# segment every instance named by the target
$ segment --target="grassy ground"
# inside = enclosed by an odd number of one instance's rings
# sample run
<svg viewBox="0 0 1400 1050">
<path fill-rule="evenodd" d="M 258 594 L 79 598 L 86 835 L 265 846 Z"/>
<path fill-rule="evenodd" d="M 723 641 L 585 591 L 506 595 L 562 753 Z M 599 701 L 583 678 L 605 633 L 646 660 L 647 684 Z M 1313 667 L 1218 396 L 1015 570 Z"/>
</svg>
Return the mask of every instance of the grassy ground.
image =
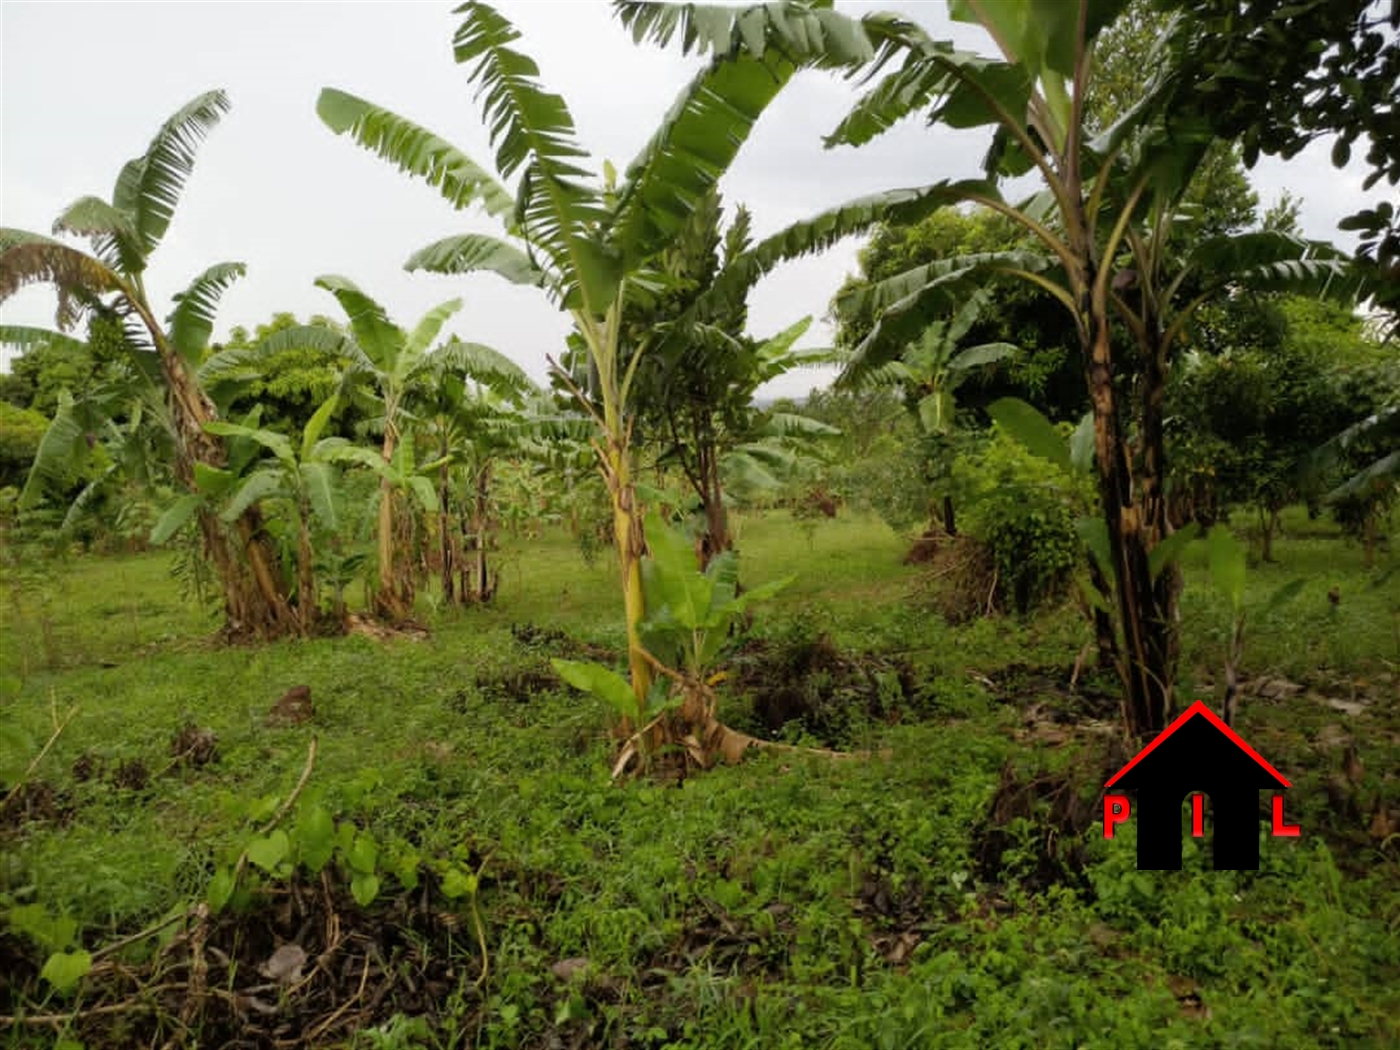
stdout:
<svg viewBox="0 0 1400 1050">
<path fill-rule="evenodd" d="M 819 1047 L 1380 1046 L 1400 1043 L 1400 854 L 1400 785 L 1390 772 L 1400 754 L 1400 576 L 1389 553 L 1371 570 L 1327 525 L 1289 514 L 1274 564 L 1251 569 L 1248 607 L 1298 575 L 1309 581 L 1293 603 L 1249 623 L 1240 732 L 1295 783 L 1287 803 L 1304 836 L 1264 842 L 1259 872 L 1217 873 L 1188 838 L 1184 872 L 1136 872 L 1131 825 L 1110 843 L 1099 832 L 1095 787 L 1123 758 L 1097 726 L 1116 718 L 1111 682 L 1067 683 L 1086 632 L 1069 606 L 1026 621 L 998 617 L 951 628 L 932 612 L 918 570 L 900 565 L 904 542 L 875 521 L 846 517 L 807 529 L 777 513 L 738 522 L 745 576 L 755 581 L 797 572 L 799 582 L 764 609 L 736 669 L 726 719 L 754 733 L 881 752 L 879 758 L 835 761 L 776 751 L 680 783 L 609 786 L 606 716 L 592 701 L 549 681 L 547 657 L 621 648 L 615 573 L 604 557 L 589 566 L 566 534 L 506 543 L 499 596 L 490 609 L 442 610 L 422 600 L 429 640 L 337 638 L 228 650 L 206 643 L 215 622 L 179 593 L 166 554 L 84 559 L 14 572 L 0 595 L 0 675 L 12 684 L 0 718 L 42 745 L 54 718 L 78 710 L 33 775 L 50 790 L 0 828 L 0 911 L 70 917 L 91 951 L 206 897 L 212 879 L 263 829 L 299 778 L 313 734 L 320 746 L 312 773 L 286 820 L 287 859 L 252 865 L 208 942 L 227 1008 L 183 1036 L 168 997 L 149 941 L 103 960 L 108 984 L 127 978 L 130 1011 L 94 1014 L 78 1025 L 0 1026 L 0 1046 L 141 1045 L 176 1035 L 178 1045 L 269 1045 L 298 1031 L 313 1044 L 391 1047 Z M 1226 609 L 1208 591 L 1202 549 L 1186 554 L 1185 677 L 1193 695 L 1209 695 L 1226 637 Z M 112 1002 L 90 986 L 65 999 L 31 978 L 44 957 L 31 932 L 0 935 L 0 1012 L 62 1013 Z M 312 984 L 247 994 L 247 973 L 283 941 L 307 947 Z M 189 722 L 217 734 L 217 757 L 207 765 L 172 764 L 171 738 Z M 296 685 L 310 686 L 315 718 L 300 727 L 267 726 L 268 708 Z M 324 881 L 310 875 L 320 814 L 347 826 Z M 351 1003 L 337 1018 L 302 1001 L 326 986 Z M 377 900 L 363 909 L 346 888 L 355 873 L 378 880 Z"/>
</svg>

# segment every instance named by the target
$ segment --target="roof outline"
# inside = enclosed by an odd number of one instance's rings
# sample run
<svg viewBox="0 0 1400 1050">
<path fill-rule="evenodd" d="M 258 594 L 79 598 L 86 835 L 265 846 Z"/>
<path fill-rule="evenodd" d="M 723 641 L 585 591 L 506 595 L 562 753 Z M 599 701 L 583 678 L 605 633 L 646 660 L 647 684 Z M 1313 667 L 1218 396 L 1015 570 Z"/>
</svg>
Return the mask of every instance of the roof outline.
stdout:
<svg viewBox="0 0 1400 1050">
<path fill-rule="evenodd" d="M 1202 701 L 1198 700 L 1191 705 L 1150 743 L 1136 755 L 1105 784 L 1105 788 L 1110 788 L 1187 722 L 1198 715 L 1204 716 L 1212 726 L 1226 734 L 1227 738 L 1286 788 L 1291 787 L 1291 782 L 1279 772 L 1226 724 Z"/>
</svg>

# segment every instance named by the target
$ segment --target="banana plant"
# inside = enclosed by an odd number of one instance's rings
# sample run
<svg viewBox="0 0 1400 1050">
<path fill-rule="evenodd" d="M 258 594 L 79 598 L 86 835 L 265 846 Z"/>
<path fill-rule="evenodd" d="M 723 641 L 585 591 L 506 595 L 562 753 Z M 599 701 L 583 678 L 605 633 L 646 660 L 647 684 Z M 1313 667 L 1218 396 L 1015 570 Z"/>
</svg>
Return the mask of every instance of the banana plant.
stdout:
<svg viewBox="0 0 1400 1050">
<path fill-rule="evenodd" d="M 130 364 L 163 392 L 167 407 L 176 480 L 189 494 L 196 492 L 195 466 L 223 467 L 227 453 L 220 440 L 203 428 L 218 415 L 196 376 L 197 365 L 207 348 L 220 296 L 244 271 L 243 263 L 227 262 L 211 266 L 174 298 L 174 307 L 163 324 L 157 318 L 146 289 L 145 275 L 151 256 L 165 236 L 202 141 L 230 107 L 225 93 L 217 90 L 199 95 L 166 120 L 144 153 L 122 167 L 110 200 L 85 195 L 67 208 L 54 223 L 54 233 L 87 237 L 93 250 L 85 252 L 54 238 L 16 229 L 0 229 L 0 303 L 27 284 L 50 283 L 58 291 L 57 327 L 69 330 L 87 315 L 116 317 L 122 325 L 121 349 Z M 199 521 L 203 546 L 223 585 L 227 632 L 273 636 L 297 629 L 286 599 L 286 584 L 279 576 L 254 508 L 230 524 L 202 510 Z M 34 328 L 26 338 L 52 339 L 55 334 Z"/>
<path fill-rule="evenodd" d="M 1367 568 L 1373 564 L 1379 523 L 1385 510 L 1400 494 L 1400 405 L 1389 405 L 1327 440 L 1307 457 L 1304 468 L 1316 477 L 1334 477 L 1340 471 L 1344 474 L 1323 498 L 1324 502 L 1335 506 L 1352 502 L 1359 507 L 1362 516 L 1361 529 Z"/>
<path fill-rule="evenodd" d="M 734 761 L 754 740 L 729 728 L 717 719 L 716 670 L 724 648 L 751 605 L 772 598 L 793 582 L 791 575 L 737 594 L 738 558 L 733 550 L 717 554 L 703 571 L 696 569 L 691 547 L 684 533 L 667 525 L 654 510 L 645 521 L 651 553 L 642 560 L 642 571 L 649 612 L 640 629 L 645 656 L 660 673 L 646 696 L 639 702 L 626 680 L 609 668 L 592 662 L 551 659 L 552 666 L 566 682 L 607 702 L 627 724 L 641 727 L 626 742 L 613 767 L 614 778 L 624 772 L 635 759 L 645 765 L 653 755 L 648 729 L 661 723 L 671 711 L 678 711 L 689 731 L 674 740 L 699 767 L 709 767 L 716 753 Z"/>
<path fill-rule="evenodd" d="M 755 414 L 740 442 L 723 452 L 719 463 L 725 497 L 733 495 L 737 503 L 773 495 L 814 474 L 828 459 L 822 443 L 842 434 L 838 428 L 807 416 L 790 412 L 768 411 Z"/>
<path fill-rule="evenodd" d="M 413 568 L 408 564 L 409 544 L 396 542 L 409 522 L 395 511 L 407 496 L 434 514 L 440 505 L 432 485 L 414 459 L 412 429 L 420 423 L 413 410 L 414 400 L 429 374 L 449 367 L 465 374 L 519 375 L 519 370 L 495 350 L 452 338 L 436 349 L 434 345 L 448 320 L 462 307 L 461 299 L 450 300 L 429 311 L 411 331 L 393 324 L 383 307 L 346 277 L 323 274 L 315 284 L 334 296 L 348 317 L 348 333 L 321 326 L 300 326 L 275 333 L 253 351 L 253 358 L 265 360 L 288 350 L 319 350 L 334 359 L 349 361 L 340 386 L 346 397 L 366 397 L 373 407 L 372 428 L 382 434 L 378 451 L 344 448 L 335 455 L 373 469 L 380 479 L 377 512 L 377 584 L 374 597 L 374 612 L 391 620 L 402 620 L 411 614 L 415 592 Z"/>
<path fill-rule="evenodd" d="M 225 440 L 226 455 L 224 465 L 216 468 L 202 463 L 195 466 L 194 491 L 178 494 L 159 516 L 150 533 L 149 542 L 158 546 L 166 543 L 190 522 L 207 514 L 223 519 L 227 498 L 256 466 L 261 451 L 258 443 L 247 438 L 246 433 L 260 428 L 262 408 L 256 406 L 239 420 L 240 435 Z M 243 502 L 244 509 L 255 506 L 259 501 L 250 499 Z M 238 514 L 227 514 L 228 521 L 236 520 Z"/>
<path fill-rule="evenodd" d="M 440 506 L 432 476 L 443 463 L 439 460 L 418 462 L 414 432 L 406 429 L 394 445 L 392 458 L 385 460 L 381 452 L 339 439 L 326 439 L 334 443 L 326 450 L 326 458 L 332 462 L 358 465 L 368 469 L 379 478 L 378 509 L 378 587 L 373 599 L 376 612 L 399 620 L 407 618 L 413 608 L 416 591 L 414 573 L 407 556 L 412 549 L 409 534 L 414 517 L 407 505 L 415 504 L 425 514 L 436 515 Z M 386 544 L 389 570 L 385 572 Z M 393 509 L 386 515 L 386 503 Z"/>
<path fill-rule="evenodd" d="M 86 476 L 87 481 L 70 503 L 59 529 L 67 534 L 121 477 L 150 486 L 163 476 L 161 465 L 170 462 L 172 436 L 168 408 L 160 391 L 143 374 L 117 359 L 95 370 L 92 378 L 75 393 L 61 388 L 54 411 L 36 450 L 20 498 L 20 506 L 28 508 L 70 489 L 75 479 Z M 26 346 L 38 341 L 43 330 L 0 327 L 0 345 Z M 53 333 L 59 340 L 81 346 L 80 341 Z"/>
<path fill-rule="evenodd" d="M 894 15 L 871 16 L 864 24 L 880 50 L 870 73 L 880 79 L 828 138 L 828 145 L 861 145 L 916 111 L 927 111 L 931 123 L 958 128 L 990 127 L 993 138 L 982 179 L 943 183 L 929 191 L 950 204 L 971 204 L 1004 215 L 1033 237 L 1040 250 L 941 260 L 855 291 L 842 310 L 865 309 L 882 317 L 857 355 L 900 337 L 933 304 L 947 302 L 960 281 L 1002 274 L 1030 281 L 1062 303 L 1075 320 L 1093 417 L 1096 474 L 1110 555 L 1117 626 L 1114 661 L 1125 691 L 1125 728 L 1134 736 L 1149 737 L 1164 728 L 1171 715 L 1179 640 L 1177 609 L 1182 581 L 1174 568 L 1154 576 L 1149 555 L 1170 533 L 1164 496 L 1163 401 L 1172 352 L 1197 307 L 1240 286 L 1353 294 L 1356 286 L 1341 255 L 1328 247 L 1269 232 L 1196 239 L 1182 258 L 1171 251 L 1183 194 L 1213 138 L 1198 114 L 1169 109 L 1179 37 L 1164 37 L 1137 105 L 1094 138 L 1086 112 L 1097 35 L 1125 10 L 1125 0 L 1090 2 L 950 0 L 952 18 L 983 26 L 1001 53 L 995 57 L 967 53 Z M 1033 173 L 1042 188 L 1024 201 L 1012 202 L 1001 193 L 1002 178 Z M 1121 324 L 1136 344 L 1135 360 L 1116 353 L 1110 332 Z"/>
<path fill-rule="evenodd" d="M 1211 528 L 1205 537 L 1209 572 L 1214 588 L 1230 605 L 1230 628 L 1224 660 L 1225 684 L 1222 706 L 1222 718 L 1226 725 L 1233 726 L 1236 721 L 1240 664 L 1242 659 L 1248 610 L 1245 601 L 1245 588 L 1247 576 L 1247 548 L 1224 526 L 1217 524 Z M 1293 599 L 1300 593 L 1306 581 L 1300 578 L 1284 583 L 1259 605 L 1257 612 L 1262 619 Z"/>
<path fill-rule="evenodd" d="M 319 609 L 314 568 L 315 533 L 332 538 L 340 531 L 343 499 L 338 457 L 346 442 L 340 437 L 320 437 L 339 406 L 339 395 L 333 395 L 310 417 L 298 442 L 276 431 L 243 424 L 216 421 L 205 424 L 208 430 L 223 437 L 256 444 L 269 453 L 240 479 L 228 471 L 206 470 L 203 479 L 205 491 L 224 490 L 228 495 L 221 515 L 226 519 L 242 513 L 247 507 L 275 500 L 290 508 L 296 529 L 296 605 L 301 633 L 310 635 Z"/>
<path fill-rule="evenodd" d="M 1327 472 L 1345 466 L 1349 457 L 1362 453 L 1364 458 L 1371 458 L 1365 452 L 1377 457 L 1361 469 L 1351 474 L 1323 497 L 1330 501 L 1354 495 L 1369 486 L 1400 481 L 1400 428 L 1400 403 L 1383 408 L 1326 441 L 1313 452 L 1310 468 L 1320 472 Z"/>
<path fill-rule="evenodd" d="M 525 398 L 536 389 L 522 370 L 509 359 L 485 347 L 475 347 L 471 354 L 447 352 L 433 354 L 414 395 L 414 410 L 421 423 L 423 439 L 436 447 L 438 499 L 437 526 L 443 599 L 449 603 L 487 602 L 495 590 L 487 562 L 490 543 L 490 508 L 493 465 L 498 458 L 516 451 L 528 417 L 524 410 Z M 467 498 L 454 498 L 454 478 L 466 477 Z"/>
<path fill-rule="evenodd" d="M 981 369 L 1015 355 L 1019 351 L 1012 344 L 996 342 L 960 348 L 960 344 L 986 308 L 990 298 L 985 291 L 976 292 L 948 318 L 928 325 L 917 339 L 904 344 L 899 357 L 890 360 L 868 349 L 847 365 L 837 381 L 845 385 L 889 385 L 903 390 L 906 404 L 925 438 L 945 449 L 956 431 L 957 391 L 963 383 Z M 944 494 L 942 511 L 943 529 L 950 535 L 956 535 L 955 509 L 951 495 Z"/>
<path fill-rule="evenodd" d="M 514 283 L 540 287 L 571 319 L 590 366 L 587 393 L 575 383 L 577 396 L 597 422 L 596 455 L 612 501 L 613 530 L 621 571 L 631 687 L 639 704 L 645 702 L 654 672 L 643 653 L 638 629 L 646 614 L 640 562 L 645 547 L 643 517 L 634 482 L 633 397 L 636 369 L 647 353 L 649 338 L 626 346 L 628 310 L 645 304 L 665 287 L 657 259 L 733 161 L 760 116 L 802 65 L 838 65 L 867 60 L 873 52 L 859 25 L 833 11 L 787 2 L 726 11 L 697 35 L 679 21 L 652 31 L 631 21 L 637 37 L 667 38 L 680 31 L 688 50 L 693 44 L 715 53 L 686 87 L 619 183 L 590 171 L 566 101 L 541 86 L 535 62 L 515 46 L 520 34 L 507 18 L 490 6 L 473 0 L 456 9 L 463 18 L 453 40 L 456 62 L 468 65 L 490 130 L 499 178 L 520 177 L 516 192 L 442 138 L 382 108 L 340 90 L 323 89 L 317 111 L 326 124 L 438 189 L 455 208 L 478 204 L 503 223 L 505 239 L 473 233 L 445 238 L 412 255 L 408 269 L 459 274 L 487 269 Z M 832 234 L 831 226 L 804 239 L 809 247 Z M 629 10 L 646 19 L 649 6 Z"/>
<path fill-rule="evenodd" d="M 652 427 L 651 440 L 662 447 L 658 465 L 677 466 L 699 503 L 702 522 L 696 542 L 697 560 L 702 571 L 713 557 L 733 547 L 728 516 L 731 479 L 743 490 L 776 489 L 793 474 L 817 440 L 837 434 L 836 428 L 792 413 L 766 414 L 753 405 L 753 394 L 760 385 L 793 369 L 831 361 L 829 348 L 793 349 L 812 322 L 810 316 L 763 341 L 707 324 L 687 329 L 673 327 L 651 361 L 637 375 L 644 396 L 638 415 Z"/>
<path fill-rule="evenodd" d="M 634 396 L 640 441 L 661 447 L 660 465 L 677 466 L 699 503 L 701 524 L 695 548 L 701 570 L 715 554 L 731 548 L 726 480 L 738 469 L 753 488 L 788 452 L 756 433 L 763 417 L 751 403 L 758 386 L 794 368 L 827 363 L 830 350 L 793 348 L 810 327 L 810 316 L 766 340 L 756 340 L 747 333 L 747 301 L 753 281 L 728 286 L 723 296 L 711 294 L 724 266 L 751 249 L 751 214 L 741 205 L 729 227 L 721 229 L 722 201 L 715 190 L 701 199 L 683 229 L 659 258 L 666 288 L 647 305 L 629 312 L 629 346 L 652 340 L 636 373 Z"/>
<path fill-rule="evenodd" d="M 595 468 L 597 460 L 593 445 L 596 429 L 594 420 L 578 411 L 561 412 L 555 400 L 542 394 L 532 398 L 526 405 L 524 422 L 511 434 L 517 451 L 510 474 L 515 496 L 497 508 L 517 536 L 523 525 L 532 532 L 542 519 L 555 517 L 568 524 L 571 534 L 579 541 L 586 560 L 590 563 L 598 548 L 608 550 L 610 535 L 599 539 L 583 518 L 583 512 L 597 504 L 599 495 L 607 496 L 602 477 Z"/>
</svg>

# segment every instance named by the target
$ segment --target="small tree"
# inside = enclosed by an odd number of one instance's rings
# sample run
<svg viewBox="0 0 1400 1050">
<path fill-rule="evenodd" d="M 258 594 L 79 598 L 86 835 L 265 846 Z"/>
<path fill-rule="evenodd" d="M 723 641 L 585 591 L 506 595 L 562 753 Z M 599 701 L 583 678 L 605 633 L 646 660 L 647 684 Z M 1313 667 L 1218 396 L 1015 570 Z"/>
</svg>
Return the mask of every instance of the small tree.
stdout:
<svg viewBox="0 0 1400 1050">
<path fill-rule="evenodd" d="M 1017 348 L 1005 342 L 985 343 L 967 347 L 959 346 L 988 305 L 988 296 L 983 291 L 972 296 L 949 320 L 937 321 L 927 326 L 917 340 L 905 344 L 897 359 L 866 353 L 847 367 L 839 381 L 845 384 L 891 385 L 902 392 L 906 406 L 918 426 L 923 444 L 935 461 L 935 470 L 946 478 L 949 470 L 954 437 L 957 431 L 957 389 L 981 370 L 1015 356 Z M 942 526 L 949 536 L 957 534 L 953 494 L 944 490 L 941 510 Z"/>
<path fill-rule="evenodd" d="M 195 160 L 197 147 L 229 107 L 223 91 L 211 91 L 192 100 L 163 125 L 144 154 L 123 166 L 110 202 L 91 195 L 77 200 L 56 220 L 53 231 L 87 237 L 93 246 L 91 255 L 45 236 L 12 229 L 0 230 L 0 303 L 29 283 L 50 283 L 58 289 L 58 328 L 71 328 L 89 312 L 114 317 L 123 324 L 119 346 L 137 373 L 164 392 L 177 482 L 189 493 L 196 492 L 195 466 L 221 467 L 227 454 L 219 438 L 204 429 L 218 414 L 195 372 L 209 341 L 219 296 L 245 271 L 242 263 L 223 263 L 210 267 L 178 295 L 164 326 L 157 319 L 146 292 L 144 275 L 151 255 L 163 239 Z M 254 507 L 227 527 L 214 514 L 201 510 L 198 519 L 204 552 L 213 564 L 223 586 L 227 633 L 275 636 L 297 630 L 297 620 L 289 607 L 285 586 L 264 536 Z"/>
</svg>

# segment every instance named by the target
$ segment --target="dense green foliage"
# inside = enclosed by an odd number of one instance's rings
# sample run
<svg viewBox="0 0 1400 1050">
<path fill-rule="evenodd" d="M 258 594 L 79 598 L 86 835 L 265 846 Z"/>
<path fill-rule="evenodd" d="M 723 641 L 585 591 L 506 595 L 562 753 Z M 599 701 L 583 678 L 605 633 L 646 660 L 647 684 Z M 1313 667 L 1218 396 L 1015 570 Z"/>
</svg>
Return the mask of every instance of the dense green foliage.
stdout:
<svg viewBox="0 0 1400 1050">
<path fill-rule="evenodd" d="M 1018 395 L 1039 406 L 1054 419 L 1078 419 L 1087 405 L 1072 322 L 1048 294 L 1029 285 L 1002 279 L 988 284 L 989 301 L 963 339 L 968 344 L 1004 342 L 1018 348 L 1019 353 L 995 370 L 972 376 L 961 396 L 963 405 L 976 409 L 1001 396 Z M 837 343 L 844 348 L 855 349 L 871 332 L 875 320 L 869 303 L 852 303 L 850 292 L 868 284 L 892 278 L 916 266 L 975 254 L 1030 248 L 1032 243 L 1005 218 L 991 213 L 942 210 L 911 226 L 880 226 L 860 254 L 861 277 L 849 277 L 832 303 L 838 323 Z M 931 308 L 926 318 L 932 323 L 947 311 Z"/>
<path fill-rule="evenodd" d="M 1367 169 L 1364 190 L 1400 184 L 1400 129 L 1394 116 L 1395 86 L 1400 75 L 1400 6 L 1363 0 L 1334 3 L 1312 0 L 1282 8 L 1264 1 L 1238 5 L 1218 0 L 1190 0 L 1182 5 L 1196 30 L 1192 47 L 1184 57 L 1174 103 L 1206 121 L 1219 135 L 1241 141 L 1244 158 L 1251 167 L 1261 155 L 1293 157 L 1312 142 L 1332 137 L 1332 163 L 1343 167 L 1364 146 Z M 1374 305 L 1384 312 L 1382 324 L 1393 332 L 1400 317 L 1400 210 L 1385 196 L 1369 207 L 1361 207 L 1342 223 L 1360 234 L 1359 260 L 1373 272 Z"/>
<path fill-rule="evenodd" d="M 44 433 L 48 426 L 48 419 L 41 413 L 31 408 L 20 407 L 8 401 L 0 401 L 0 488 L 9 487 L 20 488 L 26 479 Z"/>
<path fill-rule="evenodd" d="M 81 392 L 92 383 L 97 356 L 83 340 L 41 340 L 13 359 L 10 370 L 0 380 L 0 397 L 18 407 L 33 410 L 50 417 L 57 408 L 60 391 Z M 94 316 L 91 323 L 101 330 L 102 322 Z"/>
<path fill-rule="evenodd" d="M 348 360 L 334 358 L 312 346 L 291 347 L 269 356 L 243 374 L 230 375 L 213 384 L 216 394 L 225 394 L 224 414 L 237 418 L 261 405 L 264 423 L 283 433 L 292 434 L 300 432 L 323 403 L 335 393 Z M 250 331 L 235 325 L 226 341 L 210 348 L 212 353 L 250 354 L 276 334 L 299 328 L 301 323 L 291 314 L 281 313 Z M 365 416 L 350 403 L 337 417 L 337 431 L 349 437 L 354 419 Z M 341 332 L 335 321 L 316 316 L 309 322 L 310 326 Z"/>
<path fill-rule="evenodd" d="M 1288 503 L 1303 501 L 1320 510 L 1323 495 L 1337 482 L 1339 464 L 1318 471 L 1315 453 L 1331 436 L 1363 420 L 1396 397 L 1397 389 L 1393 354 L 1363 337 L 1360 319 L 1340 308 L 1308 300 L 1283 298 L 1252 304 L 1250 323 L 1223 330 L 1204 318 L 1200 348 L 1185 356 L 1170 391 L 1170 444 L 1180 519 L 1214 520 L 1234 506 L 1258 509 L 1271 536 L 1270 520 Z M 1358 448 L 1355 464 L 1365 456 Z"/>
<path fill-rule="evenodd" d="M 987 545 L 998 573 L 998 585 L 1006 606 L 1022 613 L 1045 601 L 1062 596 L 1081 560 L 1080 545 L 1075 525 L 1076 510 L 1087 503 L 1091 493 L 1085 484 L 1076 506 L 1071 490 L 1075 484 L 1068 474 L 1031 455 L 997 428 L 955 462 L 953 484 L 960 497 L 963 530 Z"/>
<path fill-rule="evenodd" d="M 459 925 L 455 941 L 388 948 L 404 965 L 458 973 L 420 1023 L 420 1046 L 544 1046 L 551 1040 L 661 1047 L 941 1045 L 1093 1046 L 1173 1040 L 1182 1045 L 1386 1045 L 1396 1033 L 1395 852 L 1329 801 L 1349 738 L 1364 769 L 1357 796 L 1400 806 L 1384 771 L 1397 757 L 1384 669 L 1398 657 L 1393 596 L 1332 531 L 1289 513 L 1279 553 L 1287 565 L 1250 574 L 1251 604 L 1299 571 L 1311 579 L 1295 602 L 1263 622 L 1245 659 L 1248 674 L 1306 684 L 1295 698 L 1245 700 L 1240 731 L 1295 782 L 1288 805 L 1305 838 L 1265 842 L 1263 871 L 1217 875 L 1188 839 L 1184 873 L 1135 872 L 1131 836 L 1106 844 L 1094 820 L 1078 833 L 1061 831 L 1048 800 L 1014 819 L 991 855 L 992 806 L 1007 775 L 1023 784 L 1082 768 L 1087 793 L 1102 760 L 1095 735 L 1058 720 L 1114 704 L 1110 694 L 1065 692 L 1062 675 L 1081 629 L 1059 608 L 1033 620 L 979 619 L 954 629 L 912 607 L 901 538 L 870 519 L 840 518 L 796 546 L 782 514 L 736 520 L 745 555 L 797 580 L 758 621 L 729 694 L 740 726 L 767 733 L 742 668 L 766 664 L 823 694 L 847 695 L 847 746 L 890 750 L 854 763 L 771 753 L 676 785 L 606 786 L 611 751 L 596 707 L 556 682 L 519 691 L 555 655 L 585 644 L 620 651 L 611 565 L 582 566 L 567 530 L 510 543 L 499 605 L 433 615 L 430 641 L 343 638 L 269 645 L 241 658 L 181 643 L 212 623 L 171 587 L 166 554 L 74 561 L 51 581 L 47 608 L 30 592 L 4 594 L 21 646 L 6 649 L 3 673 L 24 681 L 10 701 L 31 741 L 47 736 L 49 703 L 81 709 L 37 771 L 70 814 L 57 822 L 36 815 L 2 853 L 0 893 L 69 920 L 89 952 L 203 894 L 297 780 L 312 733 L 321 752 L 285 837 L 257 847 L 227 922 L 261 928 L 279 886 L 324 862 L 348 929 L 390 928 L 424 892 Z M 1204 551 L 1187 551 L 1186 650 L 1201 687 L 1225 646 L 1225 609 L 1203 578 Z M 188 719 L 218 734 L 211 764 L 169 769 L 168 740 Z M 316 717 L 302 728 L 265 727 L 263 713 L 294 684 L 309 684 Z M 873 677 L 833 680 L 840 662 L 802 667 L 792 657 L 823 635 L 840 659 L 865 661 Z M 482 989 L 471 902 L 481 913 L 492 972 Z M 358 866 L 373 868 L 377 892 L 363 909 L 350 894 Z M 118 786 L 116 770 L 139 760 L 151 774 L 147 787 Z M 340 847 L 315 830 L 324 819 L 353 828 Z M 7 948 L 38 959 L 43 950 L 24 932 Z M 565 959 L 588 960 L 575 979 L 550 973 Z M 52 1045 L 12 1031 L 8 1046 Z"/>
<path fill-rule="evenodd" d="M 615 14 L 636 40 L 705 57 L 632 165 L 592 172 L 566 103 L 545 88 L 509 17 L 469 0 L 451 43 L 489 128 L 491 167 L 401 116 L 331 87 L 316 105 L 323 123 L 501 229 L 445 237 L 408 257 L 408 269 L 534 285 L 573 325 L 544 394 L 505 356 L 453 333 L 463 300 L 446 301 L 409 327 L 344 276 L 317 277 L 344 320 L 279 315 L 214 342 L 215 309 L 243 264 L 210 266 L 156 320 L 142 278 L 227 97 L 211 90 L 174 113 L 103 198 L 81 197 L 53 225 L 91 247 L 0 228 L 0 302 L 34 282 L 57 287 L 59 331 L 0 326 L 0 347 L 21 350 L 0 403 L 0 1050 L 185 1045 L 438 1048 L 1341 1046 L 1400 1042 L 1400 795 L 1388 770 L 1400 756 L 1400 624 L 1392 511 L 1400 492 L 1400 370 L 1390 343 L 1400 250 L 1389 202 L 1353 214 L 1358 257 L 1301 237 L 1292 195 L 1261 209 L 1243 166 L 1334 133 L 1338 165 L 1364 137 L 1372 185 L 1400 178 L 1392 99 L 1400 16 L 1355 3 L 952 1 L 951 16 L 987 29 L 994 55 L 958 50 L 894 14 L 854 18 L 802 0 L 739 8 L 618 1 Z M 743 206 L 726 223 L 717 185 L 787 83 L 816 69 L 863 78 L 864 94 L 825 141 L 858 147 L 915 112 L 931 127 L 990 130 L 982 178 L 861 197 L 757 240 Z M 1214 872 L 1205 844 L 1187 836 L 1183 872 L 1137 872 L 1132 823 L 1109 841 L 1098 828 L 1105 779 L 1198 697 L 1285 771 L 1300 839 L 1265 839 L 1260 871 Z M 764 339 L 748 330 L 748 293 L 778 264 L 867 232 L 871 237 L 832 304 L 836 349 L 798 349 L 811 317 Z M 836 360 L 842 377 L 800 403 L 756 404 L 762 383 L 800 365 Z"/>
</svg>

